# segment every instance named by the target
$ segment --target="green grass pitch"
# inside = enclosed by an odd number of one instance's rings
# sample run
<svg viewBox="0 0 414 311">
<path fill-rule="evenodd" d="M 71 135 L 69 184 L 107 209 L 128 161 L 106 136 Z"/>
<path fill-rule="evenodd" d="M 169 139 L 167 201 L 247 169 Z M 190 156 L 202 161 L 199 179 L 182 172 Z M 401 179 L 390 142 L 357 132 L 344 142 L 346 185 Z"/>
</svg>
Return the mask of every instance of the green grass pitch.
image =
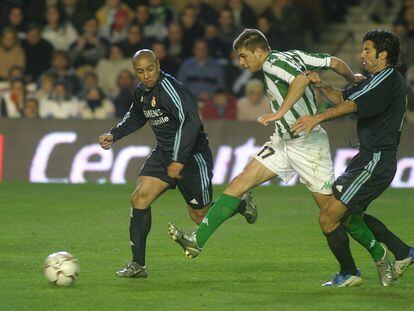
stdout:
<svg viewBox="0 0 414 311">
<path fill-rule="evenodd" d="M 410 268 L 402 279 L 389 288 L 382 288 L 379 284 L 374 266 L 367 252 L 356 244 L 352 244 L 353 253 L 362 272 L 365 283 L 361 287 L 339 289 L 323 288 L 319 285 L 330 278 L 337 270 L 337 266 L 318 227 L 316 207 L 304 186 L 286 188 L 271 186 L 258 188 L 253 192 L 260 209 L 257 223 L 249 226 L 238 214 L 222 226 L 210 240 L 200 256 L 193 260 L 187 259 L 179 248 L 167 235 L 167 223 L 171 220 L 186 228 L 193 228 L 182 199 L 177 191 L 168 191 L 153 205 L 153 223 L 147 246 L 147 263 L 150 275 L 148 279 L 116 279 L 113 272 L 130 259 L 129 236 L 129 197 L 134 185 L 82 185 L 3 183 L 0 187 L 0 310 L 386 310 L 414 310 L 414 267 Z M 369 211 L 381 219 L 405 240 L 414 243 L 414 190 L 390 190 L 371 205 Z M 48 284 L 42 274 L 43 261 L 49 253 L 66 249 L 80 260 L 81 273 L 75 285 L 69 288 L 59 288 Z M 222 186 L 215 189 L 215 197 L 222 191 Z"/>
</svg>

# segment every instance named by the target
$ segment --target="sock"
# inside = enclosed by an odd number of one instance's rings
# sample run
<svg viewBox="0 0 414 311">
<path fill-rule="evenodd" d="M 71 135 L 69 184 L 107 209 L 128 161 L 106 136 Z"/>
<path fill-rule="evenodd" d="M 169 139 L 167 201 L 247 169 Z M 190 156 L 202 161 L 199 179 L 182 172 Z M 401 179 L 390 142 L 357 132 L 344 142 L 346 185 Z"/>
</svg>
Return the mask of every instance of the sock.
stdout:
<svg viewBox="0 0 414 311">
<path fill-rule="evenodd" d="M 392 232 L 379 220 L 373 216 L 368 214 L 364 214 L 363 219 L 369 228 L 373 233 L 377 239 L 379 241 L 385 244 L 394 255 L 396 260 L 400 260 L 405 259 L 409 255 L 410 247 L 401 240 Z"/>
<path fill-rule="evenodd" d="M 352 214 L 351 217 L 350 223 L 345 226 L 348 232 L 352 237 L 354 239 L 360 244 L 367 249 L 374 261 L 382 259 L 384 255 L 384 249 L 379 243 L 376 239 L 374 235 L 363 220 L 361 215 L 356 214 Z"/>
<path fill-rule="evenodd" d="M 137 263 L 142 266 L 146 266 L 145 265 L 146 240 L 151 228 L 151 206 L 146 209 L 138 209 L 132 208 L 130 223 L 130 238 L 131 248 L 133 255 L 133 261 Z"/>
<path fill-rule="evenodd" d="M 222 194 L 217 200 L 213 206 L 211 207 L 196 231 L 196 237 L 197 245 L 201 248 L 203 247 L 209 238 L 220 225 L 226 220 L 231 217 L 238 212 L 237 208 L 241 200 L 239 198 L 224 194 Z"/>
<path fill-rule="evenodd" d="M 353 258 L 351 252 L 349 244 L 349 239 L 346 231 L 342 224 L 333 231 L 329 233 L 324 233 L 327 240 L 329 248 L 336 258 L 340 265 L 340 274 L 344 276 L 348 274 L 356 275 L 357 269 Z"/>
</svg>

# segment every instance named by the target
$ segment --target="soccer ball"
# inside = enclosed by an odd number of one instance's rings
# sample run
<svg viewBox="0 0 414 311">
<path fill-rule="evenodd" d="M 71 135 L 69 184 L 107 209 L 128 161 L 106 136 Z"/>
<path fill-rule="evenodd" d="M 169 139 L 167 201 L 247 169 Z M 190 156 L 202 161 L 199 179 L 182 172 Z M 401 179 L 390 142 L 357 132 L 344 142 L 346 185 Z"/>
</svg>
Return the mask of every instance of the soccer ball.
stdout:
<svg viewBox="0 0 414 311">
<path fill-rule="evenodd" d="M 80 269 L 78 261 L 74 256 L 69 253 L 65 251 L 61 251 L 49 255 L 45 260 L 44 265 L 44 273 L 47 280 L 52 284 L 59 286 L 67 286 L 72 285 L 79 273 L 79 269 Z"/>
</svg>

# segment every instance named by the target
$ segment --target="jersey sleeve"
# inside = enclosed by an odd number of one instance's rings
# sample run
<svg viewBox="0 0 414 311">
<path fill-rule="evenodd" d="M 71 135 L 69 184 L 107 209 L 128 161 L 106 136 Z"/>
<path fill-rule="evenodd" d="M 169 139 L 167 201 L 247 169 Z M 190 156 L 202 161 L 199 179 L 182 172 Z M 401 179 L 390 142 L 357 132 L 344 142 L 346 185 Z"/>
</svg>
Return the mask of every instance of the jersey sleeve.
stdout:
<svg viewBox="0 0 414 311">
<path fill-rule="evenodd" d="M 275 57 L 271 57 L 263 63 L 263 71 L 268 74 L 289 84 L 293 81 L 295 77 L 303 73 L 297 65 L 287 60 Z"/>
<path fill-rule="evenodd" d="M 147 121 L 142 109 L 140 102 L 134 101 L 131 106 L 128 112 L 124 116 L 121 122 L 117 124 L 117 126 L 111 129 L 109 133 L 113 135 L 113 140 L 114 142 L 144 126 Z"/>
<path fill-rule="evenodd" d="M 383 71 L 376 76 L 367 84 L 360 90 L 355 92 L 348 96 L 348 99 L 355 101 L 357 106 L 357 110 L 356 114 L 358 118 L 365 118 L 370 117 L 383 112 L 389 105 L 392 101 L 393 92 L 391 91 L 394 87 L 394 75 L 392 74 L 395 69 L 394 68 L 390 68 Z"/>
<path fill-rule="evenodd" d="M 356 85 L 352 85 L 342 90 L 343 99 L 346 100 L 348 99 L 350 95 L 351 95 L 360 89 L 359 85 L 357 83 Z"/>
<path fill-rule="evenodd" d="M 304 63 L 307 70 L 314 70 L 329 69 L 331 64 L 331 58 L 332 58 L 330 54 L 322 53 L 309 53 L 302 51 L 298 50 L 294 50 L 294 54 L 298 55 Z"/>
<path fill-rule="evenodd" d="M 171 81 L 165 77 L 161 84 L 161 85 L 166 95 L 166 103 L 168 106 L 170 113 L 180 122 L 176 132 L 174 141 L 173 150 L 171 156 L 171 161 L 178 162 L 185 164 L 191 155 L 199 131 L 201 126 L 201 122 L 198 110 L 197 101 L 193 95 L 181 84 L 176 81 Z"/>
</svg>

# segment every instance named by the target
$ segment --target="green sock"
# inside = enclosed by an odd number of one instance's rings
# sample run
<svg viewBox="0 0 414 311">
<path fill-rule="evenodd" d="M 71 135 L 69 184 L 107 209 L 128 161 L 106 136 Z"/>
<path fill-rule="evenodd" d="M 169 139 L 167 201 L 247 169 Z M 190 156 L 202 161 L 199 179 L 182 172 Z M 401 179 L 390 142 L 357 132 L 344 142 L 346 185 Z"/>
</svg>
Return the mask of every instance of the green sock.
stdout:
<svg viewBox="0 0 414 311">
<path fill-rule="evenodd" d="M 353 239 L 366 248 L 369 252 L 374 261 L 382 259 L 384 255 L 384 249 L 377 240 L 366 224 L 363 220 L 361 215 L 353 214 L 351 216 L 350 224 L 346 225 L 346 229 Z"/>
<path fill-rule="evenodd" d="M 239 198 L 224 194 L 222 194 L 216 201 L 212 207 L 209 210 L 202 222 L 199 226 L 196 232 L 196 240 L 199 247 L 202 248 L 205 244 L 209 238 L 214 232 L 223 222 L 231 217 L 238 212 L 237 208 L 241 200 Z"/>
</svg>

